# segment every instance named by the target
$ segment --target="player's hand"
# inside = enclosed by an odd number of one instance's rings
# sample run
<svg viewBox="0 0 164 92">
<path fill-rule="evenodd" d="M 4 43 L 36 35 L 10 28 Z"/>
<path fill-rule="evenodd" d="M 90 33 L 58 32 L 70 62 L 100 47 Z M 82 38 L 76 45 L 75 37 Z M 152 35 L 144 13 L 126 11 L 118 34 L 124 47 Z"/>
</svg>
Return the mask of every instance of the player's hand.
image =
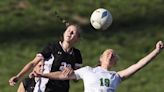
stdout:
<svg viewBox="0 0 164 92">
<path fill-rule="evenodd" d="M 30 78 L 39 77 L 41 77 L 41 75 L 43 72 L 43 63 L 41 62 L 39 62 L 34 68 L 33 70 L 29 75 Z"/>
<path fill-rule="evenodd" d="M 29 74 L 29 78 L 34 78 L 35 76 L 34 71 Z"/>
<path fill-rule="evenodd" d="M 156 45 L 156 49 L 160 52 L 164 47 L 164 45 L 162 41 L 158 41 Z"/>
<path fill-rule="evenodd" d="M 37 77 L 41 77 L 42 76 L 42 72 L 34 71 L 30 73 L 29 77 L 32 78 Z"/>
<path fill-rule="evenodd" d="M 14 86 L 17 82 L 19 80 L 17 76 L 13 76 L 13 77 L 9 79 L 9 84 L 10 86 Z"/>
<path fill-rule="evenodd" d="M 63 76 L 67 77 L 73 73 L 73 69 L 70 67 L 65 67 L 63 71 L 62 72 Z"/>
<path fill-rule="evenodd" d="M 41 77 L 42 73 L 43 73 L 41 68 L 36 70 L 35 68 L 29 75 L 29 78 L 40 77 Z"/>
</svg>

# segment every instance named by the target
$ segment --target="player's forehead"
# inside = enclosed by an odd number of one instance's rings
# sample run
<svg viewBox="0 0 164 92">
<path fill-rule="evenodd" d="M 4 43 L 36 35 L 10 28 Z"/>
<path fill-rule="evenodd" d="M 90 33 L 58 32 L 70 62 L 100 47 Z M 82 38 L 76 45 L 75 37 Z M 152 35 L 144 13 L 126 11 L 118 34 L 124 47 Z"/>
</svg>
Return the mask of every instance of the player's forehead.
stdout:
<svg viewBox="0 0 164 92">
<path fill-rule="evenodd" d="M 73 25 L 69 25 L 66 30 L 64 34 L 67 33 L 72 32 L 78 36 L 79 38 L 80 36 L 80 32 L 81 30 L 79 26 L 75 24 L 71 24 Z"/>
<path fill-rule="evenodd" d="M 113 52 L 113 49 L 106 49 L 103 54 L 107 54 Z"/>
<path fill-rule="evenodd" d="M 77 27 L 74 25 L 70 25 L 70 27 L 69 25 L 67 29 L 69 29 L 67 30 L 77 31 Z"/>
</svg>

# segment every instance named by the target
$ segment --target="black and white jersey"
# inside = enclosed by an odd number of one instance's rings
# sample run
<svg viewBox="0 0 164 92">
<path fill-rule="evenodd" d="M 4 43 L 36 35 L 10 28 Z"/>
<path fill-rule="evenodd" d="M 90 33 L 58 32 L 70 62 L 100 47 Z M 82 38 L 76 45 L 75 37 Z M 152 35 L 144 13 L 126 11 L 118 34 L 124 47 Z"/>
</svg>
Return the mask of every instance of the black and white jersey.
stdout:
<svg viewBox="0 0 164 92">
<path fill-rule="evenodd" d="M 77 66 L 81 64 L 82 64 L 82 59 L 80 51 L 78 49 L 72 48 L 71 49 L 70 53 L 68 53 L 64 52 L 64 51 L 59 43 L 59 42 L 55 43 L 51 43 L 46 46 L 43 50 L 44 51 L 40 52 L 44 58 L 46 64 L 46 62 L 48 62 L 52 61 L 51 69 L 50 72 L 61 71 L 62 71 L 62 70 L 65 66 L 69 67 L 73 67 L 71 68 L 76 69 Z M 46 86 L 45 92 L 68 92 L 69 90 L 69 80 L 52 80 L 50 78 Z"/>
<path fill-rule="evenodd" d="M 22 81 L 25 91 L 26 92 L 33 92 L 35 86 L 35 82 L 34 78 L 28 78 L 30 77 L 26 78 L 23 80 Z"/>
</svg>

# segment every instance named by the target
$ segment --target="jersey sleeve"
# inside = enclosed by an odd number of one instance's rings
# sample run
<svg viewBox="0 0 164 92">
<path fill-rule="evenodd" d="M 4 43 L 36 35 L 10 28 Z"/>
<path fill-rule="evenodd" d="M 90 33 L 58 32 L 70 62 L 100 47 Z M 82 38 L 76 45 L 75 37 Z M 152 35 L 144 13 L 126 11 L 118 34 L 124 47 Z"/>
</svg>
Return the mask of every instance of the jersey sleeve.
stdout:
<svg viewBox="0 0 164 92">
<path fill-rule="evenodd" d="M 116 72 L 116 77 L 119 83 L 122 81 L 122 80 L 119 74 L 117 73 Z"/>
<path fill-rule="evenodd" d="M 77 80 L 85 78 L 83 77 L 87 75 L 85 75 L 88 69 L 88 66 L 81 68 L 74 71 L 74 75 L 75 74 Z"/>
<path fill-rule="evenodd" d="M 122 82 L 121 78 L 118 73 L 114 73 L 112 79 L 113 82 L 114 80 L 113 85 L 115 85 L 115 87 L 121 83 Z"/>
<path fill-rule="evenodd" d="M 81 52 L 77 49 L 75 49 L 75 59 L 76 57 L 75 67 L 79 68 L 82 67 L 82 57 Z"/>
<path fill-rule="evenodd" d="M 42 55 L 46 61 L 48 59 L 52 56 L 51 55 L 53 47 L 53 45 L 54 44 L 50 43 L 46 45 L 40 53 L 41 55 L 42 53 Z"/>
<path fill-rule="evenodd" d="M 22 80 L 23 85 L 25 89 L 26 90 L 27 90 L 28 80 L 26 77 L 24 80 Z"/>
<path fill-rule="evenodd" d="M 33 80 L 29 78 L 24 78 L 26 79 L 22 80 L 23 85 L 25 89 L 26 91 L 31 84 L 32 86 L 31 82 Z"/>
</svg>

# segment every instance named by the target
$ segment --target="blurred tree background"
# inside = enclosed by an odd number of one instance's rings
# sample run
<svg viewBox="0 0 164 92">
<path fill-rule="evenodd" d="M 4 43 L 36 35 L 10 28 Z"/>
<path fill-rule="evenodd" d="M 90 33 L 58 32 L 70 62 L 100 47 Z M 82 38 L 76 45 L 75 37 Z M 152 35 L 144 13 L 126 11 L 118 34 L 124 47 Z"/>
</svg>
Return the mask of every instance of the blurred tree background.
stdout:
<svg viewBox="0 0 164 92">
<path fill-rule="evenodd" d="M 58 12 L 60 16 L 64 18 L 69 21 L 75 21 L 80 24 L 83 30 L 81 40 L 76 46 L 76 47 L 80 49 L 82 53 L 84 65 L 89 65 L 94 66 L 97 62 L 100 55 L 106 48 L 112 48 L 116 50 L 120 57 L 120 61 L 114 69 L 117 70 L 123 69 L 136 62 L 141 58 L 148 53 L 155 47 L 154 44 L 159 40 L 164 40 L 164 0 L 99 0 L 0 0 L 0 92 L 16 92 L 18 85 L 15 87 L 10 87 L 8 84 L 8 79 L 20 71 L 26 63 L 33 59 L 38 51 L 40 51 L 45 44 L 51 41 L 58 40 L 64 31 L 66 26 L 54 15 L 54 11 Z M 139 72 L 134 76 L 132 78 L 125 81 L 118 88 L 117 92 L 164 92 L 164 72 L 163 74 L 164 64 L 163 65 L 164 56 L 163 58 L 164 53 L 161 53 L 152 63 Z M 92 28 L 89 22 L 89 19 L 92 12 L 99 7 L 107 8 L 111 13 L 113 17 L 113 22 L 111 26 L 105 31 L 97 31 Z M 77 83 L 71 82 L 71 87 L 70 92 L 83 92 L 83 85 L 82 81 Z"/>
</svg>

